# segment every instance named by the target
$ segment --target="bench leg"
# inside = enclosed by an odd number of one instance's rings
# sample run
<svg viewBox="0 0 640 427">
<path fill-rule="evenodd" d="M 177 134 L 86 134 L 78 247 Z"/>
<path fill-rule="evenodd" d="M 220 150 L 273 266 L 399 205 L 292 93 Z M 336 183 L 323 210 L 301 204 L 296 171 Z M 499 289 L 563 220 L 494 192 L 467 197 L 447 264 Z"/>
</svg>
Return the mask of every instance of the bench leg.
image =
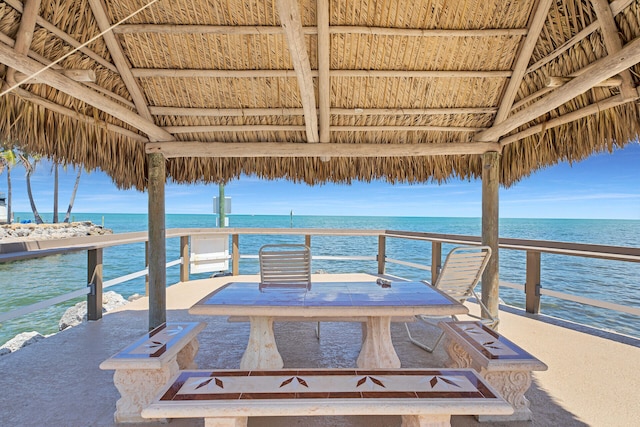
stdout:
<svg viewBox="0 0 640 427">
<path fill-rule="evenodd" d="M 273 330 L 273 318 L 258 316 L 250 316 L 250 332 L 249 341 L 240 363 L 240 368 L 249 370 L 256 369 L 281 369 L 284 365 L 282 358 L 278 351 Z"/>
<path fill-rule="evenodd" d="M 435 414 L 431 415 L 402 415 L 402 427 L 450 427 L 450 415 L 446 414 L 445 415 L 439 414 Z"/>
<path fill-rule="evenodd" d="M 455 341 L 446 337 L 444 345 L 449 358 L 445 363 L 446 368 L 472 368 L 472 359 L 465 349 Z"/>
<path fill-rule="evenodd" d="M 359 356 L 357 360 L 357 366 L 364 369 L 385 368 L 400 368 L 401 363 L 393 346 L 390 330 L 390 321 L 391 317 L 385 316 L 383 317 L 368 317 L 367 322 L 367 329 Z"/>
<path fill-rule="evenodd" d="M 204 418 L 204 427 L 246 427 L 247 425 L 248 417 L 235 417 L 231 418 Z"/>
<path fill-rule="evenodd" d="M 483 415 L 476 417 L 480 421 L 498 422 L 501 421 L 527 421 L 532 420 L 532 414 L 529 408 L 530 403 L 524 394 L 529 388 L 532 382 L 532 376 L 531 371 L 526 370 L 494 371 L 488 371 L 481 369 L 480 374 L 488 383 L 497 390 L 500 395 L 511 404 L 514 409 L 514 413 L 510 415 Z"/>
<path fill-rule="evenodd" d="M 194 337 L 190 342 L 186 344 L 183 348 L 177 355 L 177 361 L 178 365 L 181 370 L 198 369 L 197 363 L 194 362 L 194 359 L 199 349 L 199 344 L 198 339 Z"/>
<path fill-rule="evenodd" d="M 160 369 L 120 369 L 115 371 L 114 376 L 114 384 L 120 393 L 121 397 L 116 404 L 116 411 L 114 414 L 114 419 L 116 423 L 132 423 L 166 421 L 165 419 L 146 419 L 141 417 L 141 411 L 150 404 L 153 399 L 159 392 L 162 387 L 167 384 L 172 377 L 178 372 L 178 365 L 175 359 Z"/>
</svg>

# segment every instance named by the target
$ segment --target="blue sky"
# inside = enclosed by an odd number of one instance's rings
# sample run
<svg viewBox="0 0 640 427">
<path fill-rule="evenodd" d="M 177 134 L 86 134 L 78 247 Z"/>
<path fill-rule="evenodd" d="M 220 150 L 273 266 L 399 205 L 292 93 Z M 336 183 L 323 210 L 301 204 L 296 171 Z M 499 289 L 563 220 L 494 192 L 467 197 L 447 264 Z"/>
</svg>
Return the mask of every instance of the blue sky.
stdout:
<svg viewBox="0 0 640 427">
<path fill-rule="evenodd" d="M 467 181 L 453 180 L 443 185 L 431 184 L 390 184 L 383 182 L 312 186 L 284 181 L 266 181 L 251 177 L 243 177 L 225 186 L 226 197 L 232 197 L 232 214 L 288 214 L 292 209 L 296 215 L 353 215 L 447 217 L 481 217 L 481 181 Z M 612 153 L 599 154 L 572 165 L 565 163 L 541 170 L 509 188 L 500 190 L 500 216 L 504 218 L 579 218 L 640 219 L 640 144 L 634 143 Z M 89 174 L 83 173 L 72 213 L 147 213 L 147 195 L 134 190 L 118 190 L 107 175 L 98 170 Z M 218 195 L 218 185 L 178 185 L 170 183 L 166 188 L 166 213 L 212 214 L 212 197 Z M 52 175 L 50 166 L 42 164 L 32 177 L 32 185 L 38 210 L 43 213 L 52 211 L 53 195 Z M 12 173 L 14 212 L 30 212 L 23 167 L 15 167 Z M 71 169 L 60 173 L 59 212 L 66 212 L 76 172 Z M 0 192 L 6 192 L 6 172 L 0 175 Z"/>
</svg>

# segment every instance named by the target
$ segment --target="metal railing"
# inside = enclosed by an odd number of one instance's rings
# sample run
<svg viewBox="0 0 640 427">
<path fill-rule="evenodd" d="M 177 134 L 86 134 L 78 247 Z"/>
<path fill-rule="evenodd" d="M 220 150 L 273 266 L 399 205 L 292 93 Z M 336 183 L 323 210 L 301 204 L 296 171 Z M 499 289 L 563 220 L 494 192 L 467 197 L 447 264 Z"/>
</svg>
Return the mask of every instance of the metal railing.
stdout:
<svg viewBox="0 0 640 427">
<path fill-rule="evenodd" d="M 239 237 L 249 235 L 275 235 L 304 236 L 306 245 L 312 246 L 312 238 L 320 236 L 377 237 L 377 253 L 373 255 L 314 255 L 313 260 L 377 261 L 377 274 L 384 274 L 388 263 L 431 272 L 431 282 L 435 281 L 443 258 L 442 245 L 480 245 L 480 237 L 473 236 L 385 230 L 335 229 L 296 229 L 226 228 L 222 229 L 171 229 L 166 232 L 166 238 L 180 238 L 180 258 L 167 263 L 167 268 L 180 264 L 180 281 L 189 281 L 189 237 L 196 235 L 231 235 L 231 257 L 232 275 L 240 275 L 240 259 L 257 259 L 257 254 L 242 254 Z M 147 242 L 147 234 L 138 232 L 51 241 L 29 242 L 18 244 L 0 244 L 0 263 L 49 256 L 55 254 L 83 251 L 87 252 L 87 269 L 88 287 L 0 314 L 0 322 L 8 320 L 82 296 L 87 295 L 89 320 L 98 320 L 102 315 L 101 305 L 103 289 L 131 280 L 148 275 L 148 268 L 107 281 L 102 281 L 102 253 L 105 248 L 135 243 Z M 501 238 L 499 242 L 500 249 L 526 252 L 526 279 L 524 285 L 500 280 L 500 286 L 524 291 L 526 296 L 525 310 L 530 313 L 540 313 L 541 296 L 545 295 L 609 310 L 640 316 L 640 308 L 631 306 L 599 300 L 541 288 L 541 253 L 640 263 L 640 248 L 546 241 Z M 387 257 L 387 239 L 405 239 L 431 242 L 431 265 Z"/>
</svg>

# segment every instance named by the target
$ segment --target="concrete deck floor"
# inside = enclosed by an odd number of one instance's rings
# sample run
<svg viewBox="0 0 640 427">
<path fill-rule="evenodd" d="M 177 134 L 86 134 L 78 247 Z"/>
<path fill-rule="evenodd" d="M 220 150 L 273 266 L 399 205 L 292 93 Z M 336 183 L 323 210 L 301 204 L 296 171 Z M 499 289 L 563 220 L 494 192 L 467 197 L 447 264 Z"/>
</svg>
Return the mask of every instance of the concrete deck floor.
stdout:
<svg viewBox="0 0 640 427">
<path fill-rule="evenodd" d="M 101 427 L 114 426 L 113 415 L 118 394 L 113 384 L 111 371 L 101 371 L 98 367 L 101 362 L 146 332 L 148 319 L 147 300 L 141 299 L 105 316 L 102 320 L 77 326 L 0 359 L 0 426 Z M 452 426 L 636 426 L 640 415 L 640 376 L 637 365 L 640 360 L 638 341 L 632 339 L 626 344 L 502 311 L 499 331 L 549 365 L 549 371 L 534 373 L 534 382 L 527 394 L 535 418 L 532 422 L 478 423 L 470 416 L 452 416 Z M 286 367 L 354 367 L 361 339 L 360 324 L 323 322 L 321 340 L 316 339 L 313 322 L 300 323 L 277 323 L 275 329 L 276 339 Z M 198 318 L 209 324 L 200 335 L 200 350 L 196 359 L 201 368 L 237 368 L 248 338 L 248 323 L 228 323 L 224 317 Z M 372 427 L 392 427 L 400 425 L 400 417 L 294 417 L 250 418 L 250 427 L 319 426 Z M 194 320 L 186 309 L 210 291 L 231 279 L 227 277 L 181 283 L 167 289 L 167 320 Z M 447 356 L 441 346 L 432 356 L 410 343 L 402 324 L 393 324 L 392 337 L 403 367 L 440 367 Z M 355 274 L 351 275 L 323 275 L 313 280 L 362 280 L 371 276 Z M 168 426 L 179 427 L 203 426 L 201 420 L 173 420 Z M 416 335 L 428 338 L 435 331 L 413 324 Z M 257 280 L 256 276 L 239 276 L 233 280 Z"/>
</svg>

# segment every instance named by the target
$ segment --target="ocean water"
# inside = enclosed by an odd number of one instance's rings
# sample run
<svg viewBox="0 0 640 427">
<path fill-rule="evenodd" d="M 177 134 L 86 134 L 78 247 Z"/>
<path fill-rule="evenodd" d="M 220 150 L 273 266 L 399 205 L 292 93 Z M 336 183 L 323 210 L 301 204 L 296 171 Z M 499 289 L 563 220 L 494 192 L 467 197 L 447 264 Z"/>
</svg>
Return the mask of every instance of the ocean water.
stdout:
<svg viewBox="0 0 640 427">
<path fill-rule="evenodd" d="M 601 260 L 558 255 L 542 254 L 541 283 L 543 288 L 636 307 L 640 306 L 640 263 Z M 81 252 L 31 260 L 0 264 L 0 313 L 86 287 L 86 253 Z M 322 228 L 381 229 L 480 236 L 481 232 L 481 218 L 428 218 L 410 217 L 229 215 L 229 227 L 280 228 Z M 500 219 L 500 237 L 640 247 L 640 220 L 505 219 Z M 640 337 L 640 317 L 543 296 L 541 313 L 634 336 Z M 79 298 L 0 324 L 0 345 L 20 332 L 35 330 L 44 335 L 57 332 L 59 319 L 67 308 L 84 299 Z M 371 256 L 377 253 L 377 237 L 312 237 L 312 255 L 354 255 Z M 104 249 L 104 281 L 144 269 L 144 243 Z M 74 220 L 88 220 L 111 229 L 116 233 L 147 230 L 147 216 L 142 214 L 75 214 Z M 387 243 L 387 257 L 426 265 L 431 263 L 431 242 L 388 238 Z M 525 279 L 525 253 L 520 251 L 500 250 L 500 280 L 523 285 Z M 312 271 L 322 270 L 328 273 L 357 272 L 371 273 L 377 270 L 376 261 L 335 261 L 313 260 Z M 259 247 L 267 243 L 304 243 L 304 236 L 240 235 L 240 250 L 242 254 L 257 254 Z M 166 229 L 215 227 L 215 215 L 175 215 L 166 216 Z M 387 263 L 387 273 L 415 280 L 429 279 L 428 271 Z M 118 292 L 126 298 L 136 293 L 144 294 L 144 277 L 106 289 Z M 526 300 L 522 291 L 501 287 L 500 296 L 508 305 L 523 307 Z M 259 273 L 258 260 L 242 259 L 239 266 L 242 274 Z M 179 238 L 167 239 L 167 261 L 179 258 Z M 179 265 L 167 270 L 167 285 L 179 281 Z M 443 245 L 443 254 L 447 253 L 454 245 Z M 191 279 L 204 278 L 210 274 L 191 275 Z M 17 213 L 16 217 L 29 218 L 31 214 Z"/>
</svg>

